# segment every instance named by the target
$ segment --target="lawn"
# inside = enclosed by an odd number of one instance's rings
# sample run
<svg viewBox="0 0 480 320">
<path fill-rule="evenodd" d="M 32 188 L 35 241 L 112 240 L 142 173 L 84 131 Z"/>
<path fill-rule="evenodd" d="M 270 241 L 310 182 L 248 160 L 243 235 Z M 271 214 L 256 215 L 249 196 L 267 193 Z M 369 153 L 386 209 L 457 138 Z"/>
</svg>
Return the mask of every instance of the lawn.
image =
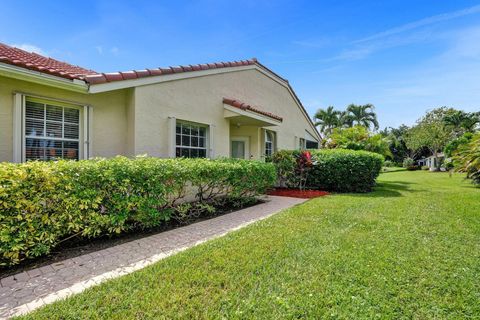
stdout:
<svg viewBox="0 0 480 320">
<path fill-rule="evenodd" d="M 405 318 L 427 319 L 436 318 L 480 318 L 480 190 L 473 187 L 460 176 L 449 177 L 448 173 L 394 171 L 381 174 L 378 185 L 374 193 L 334 195 L 315 199 L 246 228 L 181 253 L 140 271 L 93 288 L 65 301 L 55 303 L 25 317 L 29 319 L 80 319 L 111 318 L 116 319 L 189 318 L 241 318 L 245 319 L 314 318 L 394 319 Z"/>
</svg>

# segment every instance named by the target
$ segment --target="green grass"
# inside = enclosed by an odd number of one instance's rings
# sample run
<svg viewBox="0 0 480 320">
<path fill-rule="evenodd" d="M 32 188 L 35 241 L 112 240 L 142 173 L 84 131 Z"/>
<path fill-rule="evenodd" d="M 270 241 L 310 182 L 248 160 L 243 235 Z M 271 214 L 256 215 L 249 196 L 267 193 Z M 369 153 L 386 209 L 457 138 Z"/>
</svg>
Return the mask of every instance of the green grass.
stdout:
<svg viewBox="0 0 480 320">
<path fill-rule="evenodd" d="M 140 271 L 93 288 L 70 299 L 53 304 L 29 315 L 25 319 L 131 319 L 218 318 L 267 319 L 294 318 L 407 319 L 480 318 L 480 190 L 473 187 L 460 176 L 455 175 L 451 178 L 445 173 L 396 171 L 381 174 L 376 192 L 368 194 L 343 194 L 315 199 L 251 226 L 179 254 Z"/>
</svg>

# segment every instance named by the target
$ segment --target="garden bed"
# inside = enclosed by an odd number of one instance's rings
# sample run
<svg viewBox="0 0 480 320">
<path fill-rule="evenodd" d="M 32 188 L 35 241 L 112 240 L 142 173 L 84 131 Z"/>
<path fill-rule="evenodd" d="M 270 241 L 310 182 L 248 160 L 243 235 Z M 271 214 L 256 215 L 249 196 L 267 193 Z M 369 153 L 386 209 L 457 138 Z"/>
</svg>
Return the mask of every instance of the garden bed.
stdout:
<svg viewBox="0 0 480 320">
<path fill-rule="evenodd" d="M 73 238 L 63 242 L 53 249 L 49 255 L 43 256 L 30 260 L 24 260 L 19 264 L 8 267 L 6 266 L 0 267 L 0 278 L 37 268 L 57 262 L 116 246 L 125 243 L 164 232 L 178 228 L 187 225 L 211 219 L 223 215 L 264 203 L 265 202 L 257 198 L 257 202 L 253 202 L 234 208 L 230 205 L 226 205 L 222 207 L 216 207 L 216 212 L 189 220 L 189 223 L 181 223 L 175 220 L 171 220 L 157 227 L 143 230 L 134 230 L 124 233 L 110 236 L 106 235 L 99 238 L 90 239 L 80 238 Z"/>
<path fill-rule="evenodd" d="M 269 195 L 278 196 L 290 197 L 306 199 L 314 198 L 328 195 L 331 194 L 325 191 L 317 190 L 303 190 L 297 189 L 281 188 L 277 188 L 275 189 L 270 190 L 266 193 Z"/>
</svg>

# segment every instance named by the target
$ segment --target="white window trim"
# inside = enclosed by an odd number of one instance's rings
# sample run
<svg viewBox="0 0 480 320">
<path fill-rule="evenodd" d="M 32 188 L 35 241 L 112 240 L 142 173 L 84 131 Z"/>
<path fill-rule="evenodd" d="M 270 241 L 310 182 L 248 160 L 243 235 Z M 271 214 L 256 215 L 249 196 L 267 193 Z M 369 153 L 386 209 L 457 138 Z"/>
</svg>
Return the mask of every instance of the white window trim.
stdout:
<svg viewBox="0 0 480 320">
<path fill-rule="evenodd" d="M 267 136 L 269 132 L 272 133 L 272 142 L 271 140 L 272 146 L 272 156 L 276 151 L 276 140 L 277 140 L 275 131 L 265 129 L 264 132 L 264 136 L 263 151 L 263 155 L 266 159 L 267 155 L 268 157 L 267 152 L 266 144 L 267 142 Z"/>
<path fill-rule="evenodd" d="M 23 145 L 22 139 L 23 133 L 22 135 L 23 129 L 23 114 L 24 96 L 19 93 L 14 93 L 13 114 L 13 162 L 18 163 L 22 163 L 22 157 L 23 151 L 22 153 Z"/>
<path fill-rule="evenodd" d="M 80 129 L 79 144 L 79 159 L 88 159 L 92 154 L 92 130 L 93 110 L 92 106 L 82 104 L 53 98 L 18 92 L 14 92 L 13 115 L 13 162 L 19 163 L 26 161 L 25 150 L 25 120 L 26 122 L 25 112 L 26 102 L 27 98 L 40 99 L 52 103 L 52 105 L 58 104 L 71 107 L 78 108 L 80 111 L 79 131 Z"/>
<path fill-rule="evenodd" d="M 300 150 L 302 150 L 306 149 L 306 139 L 301 137 L 300 137 L 298 141 L 299 141 L 298 146 Z"/>
<path fill-rule="evenodd" d="M 211 125 L 186 120 L 178 119 L 174 117 L 169 117 L 170 123 L 172 129 L 168 131 L 173 135 L 170 140 L 171 146 L 169 149 L 169 156 L 172 158 L 176 158 L 176 148 L 178 147 L 182 148 L 197 149 L 205 149 L 206 153 L 206 158 L 213 158 L 213 126 Z M 206 129 L 205 136 L 205 147 L 200 147 L 182 146 L 176 144 L 176 127 L 177 123 L 183 123 L 197 126 L 202 127 Z"/>
</svg>

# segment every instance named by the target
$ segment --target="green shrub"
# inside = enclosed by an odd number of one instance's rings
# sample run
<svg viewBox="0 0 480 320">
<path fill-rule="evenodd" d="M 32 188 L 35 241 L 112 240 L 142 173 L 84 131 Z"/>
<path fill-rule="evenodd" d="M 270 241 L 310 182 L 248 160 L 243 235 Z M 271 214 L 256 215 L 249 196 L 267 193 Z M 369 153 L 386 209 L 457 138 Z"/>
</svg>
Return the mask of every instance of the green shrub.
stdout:
<svg viewBox="0 0 480 320">
<path fill-rule="evenodd" d="M 212 202 L 220 197 L 239 202 L 251 200 L 255 196 L 263 192 L 274 183 L 276 178 L 274 165 L 255 161 L 222 159 L 218 160 L 200 159 L 162 159 L 143 157 L 132 159 L 118 157 L 113 159 L 99 159 L 79 161 L 41 162 L 29 162 L 21 164 L 0 163 L 0 265 L 16 264 L 22 260 L 47 254 L 56 245 L 62 240 L 75 235 L 87 238 L 116 234 L 129 230 L 154 227 L 174 218 L 178 212 L 183 212 L 185 208 L 180 208 L 178 204 L 185 201 L 189 190 L 193 190 L 197 208 L 211 209 Z"/>
<path fill-rule="evenodd" d="M 383 164 L 384 167 L 393 167 L 394 165 L 394 163 L 390 160 L 385 160 Z"/>
<path fill-rule="evenodd" d="M 286 187 L 304 189 L 308 179 L 309 174 L 313 166 L 311 156 L 311 152 L 308 150 L 295 150 L 291 151 L 287 150 L 280 150 L 272 155 L 271 160 L 275 165 L 277 172 L 277 185 L 281 187 Z"/>
<path fill-rule="evenodd" d="M 403 167 L 408 169 L 408 168 L 413 166 L 415 165 L 415 161 L 411 158 L 405 158 L 403 162 Z"/>
<path fill-rule="evenodd" d="M 271 162 L 274 163 L 276 169 L 278 181 L 277 182 L 280 187 L 290 187 L 296 184 L 295 178 L 296 156 L 301 151 L 293 150 L 295 151 L 285 150 L 279 150 L 273 154 L 271 158 Z"/>
<path fill-rule="evenodd" d="M 384 159 L 381 155 L 371 152 L 340 149 L 332 149 L 328 150 L 311 150 L 311 156 L 312 166 L 307 177 L 306 186 L 308 188 L 339 192 L 368 192 L 375 185 L 375 181 L 381 170 Z M 291 174 L 289 182 L 291 186 L 298 185 L 299 175 Z M 289 159 L 285 154 L 289 153 L 295 156 L 299 151 L 281 151 L 282 155 L 281 159 Z M 278 167 L 275 154 L 272 158 L 278 170 L 286 167 L 281 163 Z"/>
<path fill-rule="evenodd" d="M 375 184 L 375 181 L 381 170 L 384 159 L 380 154 L 365 151 L 343 150 L 323 150 L 312 152 L 312 156 L 314 164 L 308 183 L 310 187 L 329 191 L 344 192 L 369 192 Z"/>
</svg>

